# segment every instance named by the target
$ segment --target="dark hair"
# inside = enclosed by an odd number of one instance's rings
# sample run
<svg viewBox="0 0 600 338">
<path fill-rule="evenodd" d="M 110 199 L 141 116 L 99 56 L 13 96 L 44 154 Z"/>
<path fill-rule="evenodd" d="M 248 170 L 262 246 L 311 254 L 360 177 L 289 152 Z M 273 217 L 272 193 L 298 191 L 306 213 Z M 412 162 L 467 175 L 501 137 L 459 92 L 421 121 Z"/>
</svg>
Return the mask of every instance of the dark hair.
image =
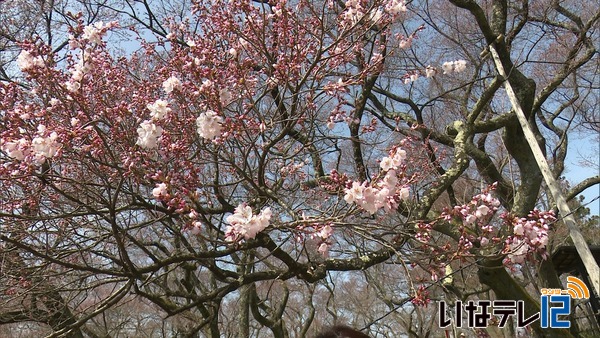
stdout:
<svg viewBox="0 0 600 338">
<path fill-rule="evenodd" d="M 315 338 L 370 338 L 369 336 L 357 330 L 355 330 L 347 326 L 341 325 L 336 325 L 318 334 Z"/>
</svg>

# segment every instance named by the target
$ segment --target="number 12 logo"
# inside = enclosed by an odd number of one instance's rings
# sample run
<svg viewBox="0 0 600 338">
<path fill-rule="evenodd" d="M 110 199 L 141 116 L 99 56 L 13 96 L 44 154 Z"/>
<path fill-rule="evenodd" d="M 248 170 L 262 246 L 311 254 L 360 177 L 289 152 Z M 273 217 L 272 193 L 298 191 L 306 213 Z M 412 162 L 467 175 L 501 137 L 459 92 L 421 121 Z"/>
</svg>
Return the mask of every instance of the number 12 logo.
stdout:
<svg viewBox="0 0 600 338">
<path fill-rule="evenodd" d="M 563 315 L 569 315 L 571 311 L 571 295 L 541 295 L 541 301 L 540 324 L 542 328 L 570 328 L 571 324 L 569 320 L 559 320 L 558 316 Z M 550 306 L 550 303 L 562 303 L 562 307 L 556 306 Z"/>
</svg>

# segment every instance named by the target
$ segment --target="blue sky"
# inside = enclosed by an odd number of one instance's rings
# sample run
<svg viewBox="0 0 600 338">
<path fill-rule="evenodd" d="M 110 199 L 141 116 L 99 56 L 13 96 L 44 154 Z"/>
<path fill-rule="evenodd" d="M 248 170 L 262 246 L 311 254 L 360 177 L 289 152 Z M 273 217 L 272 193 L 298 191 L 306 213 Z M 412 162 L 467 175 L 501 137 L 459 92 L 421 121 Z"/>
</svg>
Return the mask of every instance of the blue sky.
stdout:
<svg viewBox="0 0 600 338">
<path fill-rule="evenodd" d="M 565 165 L 566 166 L 565 173 L 566 178 L 570 181 L 572 186 L 589 177 L 600 175 L 600 139 L 599 135 L 589 135 L 588 137 L 575 139 L 570 142 L 568 154 Z M 594 200 L 600 196 L 600 186 L 596 185 L 585 190 L 583 194 L 585 197 L 584 203 L 592 202 L 586 207 L 590 208 L 592 215 L 599 215 L 600 209 L 600 199 Z"/>
</svg>

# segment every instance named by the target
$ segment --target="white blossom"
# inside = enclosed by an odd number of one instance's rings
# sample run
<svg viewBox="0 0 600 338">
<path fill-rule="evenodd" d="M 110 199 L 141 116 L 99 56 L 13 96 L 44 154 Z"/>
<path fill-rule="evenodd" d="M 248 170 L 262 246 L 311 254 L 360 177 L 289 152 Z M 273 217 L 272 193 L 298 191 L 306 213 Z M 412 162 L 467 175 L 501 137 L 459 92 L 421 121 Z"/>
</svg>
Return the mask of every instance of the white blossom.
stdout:
<svg viewBox="0 0 600 338">
<path fill-rule="evenodd" d="M 447 74 L 452 72 L 456 72 L 456 73 L 464 71 L 466 68 L 467 61 L 460 59 L 458 60 L 445 62 L 442 64 L 443 74 Z"/>
<path fill-rule="evenodd" d="M 74 64 L 70 71 L 72 75 L 71 77 L 74 82 L 77 82 L 82 80 L 85 75 L 91 71 L 91 66 L 86 62 L 82 59 L 81 59 L 75 64 Z"/>
<path fill-rule="evenodd" d="M 41 56 L 34 57 L 30 52 L 26 50 L 22 50 L 20 54 L 18 55 L 17 60 L 17 64 L 19 68 L 23 71 L 34 68 L 39 67 L 43 67 L 44 65 L 44 61 Z"/>
<path fill-rule="evenodd" d="M 328 239 L 333 233 L 333 229 L 330 225 L 326 225 L 319 231 L 318 235 L 323 239 Z"/>
<path fill-rule="evenodd" d="M 453 71 L 454 65 L 454 63 L 452 62 L 444 62 L 442 65 L 443 74 L 447 74 Z"/>
<path fill-rule="evenodd" d="M 72 93 L 77 92 L 80 88 L 81 87 L 80 83 L 75 81 L 75 82 L 71 80 L 65 83 L 65 86 L 68 91 Z"/>
<path fill-rule="evenodd" d="M 399 195 L 402 200 L 405 200 L 409 198 L 409 196 L 410 188 L 406 187 L 402 187 L 399 192 Z"/>
<path fill-rule="evenodd" d="M 194 222 L 193 223 L 191 229 L 190 227 L 190 232 L 194 235 L 199 235 L 201 232 L 202 227 L 202 223 L 198 221 Z"/>
<path fill-rule="evenodd" d="M 26 139 L 22 138 L 15 141 L 3 142 L 0 148 L 3 152 L 5 152 L 8 156 L 12 158 L 20 161 L 24 159 L 30 152 L 30 147 L 29 143 Z"/>
<path fill-rule="evenodd" d="M 514 227 L 513 231 L 515 235 L 519 236 L 523 236 L 524 234 L 524 229 L 523 224 L 519 223 L 517 223 Z"/>
<path fill-rule="evenodd" d="M 211 89 L 214 85 L 214 84 L 211 80 L 207 79 L 206 79 L 202 81 L 202 84 L 199 89 L 201 90 L 199 91 L 207 91 Z"/>
<path fill-rule="evenodd" d="M 318 252 L 324 256 L 325 256 L 329 253 L 328 252 L 330 245 L 328 243 L 324 242 L 322 243 L 321 243 L 317 250 Z"/>
<path fill-rule="evenodd" d="M 229 105 L 232 102 L 233 98 L 233 97 L 231 93 L 228 89 L 221 89 L 219 92 L 219 98 L 222 105 L 225 106 Z"/>
<path fill-rule="evenodd" d="M 404 49 L 409 48 L 411 46 L 412 42 L 412 37 L 407 38 L 401 39 L 400 43 L 399 44 L 399 48 Z"/>
<path fill-rule="evenodd" d="M 391 157 L 385 157 L 381 160 L 380 165 L 380 166 L 383 171 L 387 171 L 393 168 L 393 161 Z"/>
<path fill-rule="evenodd" d="M 382 181 L 382 186 L 384 186 L 391 190 L 395 189 L 396 186 L 398 182 L 398 179 L 395 170 L 392 169 L 387 172 Z"/>
<path fill-rule="evenodd" d="M 399 166 L 403 163 L 406 158 L 406 151 L 403 150 L 399 148 L 398 147 L 392 157 L 384 157 L 380 163 L 380 166 L 382 170 L 386 171 L 392 169 L 398 169 Z"/>
<path fill-rule="evenodd" d="M 171 77 L 164 81 L 162 85 L 165 92 L 168 94 L 175 90 L 181 90 L 182 86 L 181 81 L 176 77 L 175 76 L 171 76 Z"/>
<path fill-rule="evenodd" d="M 364 9 L 361 5 L 358 0 L 347 0 L 345 3 L 345 10 L 342 15 L 342 21 L 344 25 L 350 26 L 354 25 L 360 21 L 364 14 Z"/>
<path fill-rule="evenodd" d="M 527 254 L 529 250 L 529 246 L 525 243 L 521 241 L 515 239 L 510 245 L 510 249 L 511 251 L 507 256 L 510 261 L 515 264 L 523 264 L 527 256 Z"/>
<path fill-rule="evenodd" d="M 72 73 L 72 79 L 75 81 L 81 81 L 83 79 L 84 73 L 82 71 L 78 70 L 74 70 Z"/>
<path fill-rule="evenodd" d="M 160 99 L 159 99 L 152 103 L 147 105 L 147 107 L 150 111 L 151 113 L 151 117 L 158 120 L 159 119 L 163 119 L 171 110 L 168 106 L 168 102 L 164 100 Z"/>
<path fill-rule="evenodd" d="M 461 59 L 454 62 L 454 71 L 457 72 L 461 72 L 465 70 L 466 68 L 466 61 Z"/>
<path fill-rule="evenodd" d="M 485 216 L 489 213 L 490 209 L 486 205 L 482 205 L 478 207 L 475 213 L 475 215 L 477 218 L 481 218 Z"/>
<path fill-rule="evenodd" d="M 101 20 L 91 25 L 86 26 L 83 30 L 82 38 L 87 40 L 93 43 L 100 44 L 102 41 L 102 34 L 103 36 L 102 29 L 106 27 Z"/>
<path fill-rule="evenodd" d="M 437 72 L 435 68 L 431 66 L 427 66 L 425 70 L 425 74 L 427 78 L 429 78 L 435 76 Z"/>
<path fill-rule="evenodd" d="M 399 15 L 399 14 L 407 11 L 406 5 L 405 1 L 401 0 L 388 0 L 385 6 L 384 7 L 386 12 L 387 12 L 393 16 Z"/>
<path fill-rule="evenodd" d="M 242 238 L 247 239 L 252 239 L 260 232 L 269 226 L 270 219 L 272 215 L 271 209 L 268 207 L 264 209 L 257 215 L 253 215 L 251 207 L 245 204 L 240 204 L 234 211 L 233 215 L 227 216 L 226 221 L 230 224 L 225 231 L 227 241 L 234 241 Z"/>
<path fill-rule="evenodd" d="M 44 137 L 40 136 L 33 138 L 31 144 L 32 150 L 34 154 L 43 163 L 44 158 L 52 158 L 57 153 L 60 148 L 61 144 L 57 142 L 58 135 L 56 132 L 52 132 L 48 137 Z M 45 131 L 45 126 L 41 125 L 38 127 L 38 131 L 42 132 Z"/>
<path fill-rule="evenodd" d="M 209 110 L 200 114 L 200 116 L 196 119 L 197 131 L 198 135 L 203 138 L 211 140 L 221 135 L 222 127 L 222 119 L 215 111 Z"/>
<path fill-rule="evenodd" d="M 471 224 L 475 223 L 477 221 L 477 217 L 473 215 L 470 214 L 466 216 L 464 220 L 464 223 L 468 225 Z"/>
<path fill-rule="evenodd" d="M 363 192 L 365 188 L 360 182 L 354 182 L 353 181 L 352 186 L 351 188 L 347 188 L 345 189 L 345 193 L 344 200 L 348 203 L 350 204 L 362 199 L 363 197 Z"/>
<path fill-rule="evenodd" d="M 152 190 L 152 194 L 155 198 L 159 198 L 161 196 L 167 195 L 167 187 L 166 183 L 159 183 L 161 184 L 157 184 L 155 188 Z"/>
<path fill-rule="evenodd" d="M 161 127 L 156 125 L 148 120 L 144 120 L 141 124 L 139 128 L 137 129 L 138 137 L 136 144 L 140 146 L 145 149 L 153 149 L 157 147 L 158 143 L 158 139 L 161 135 L 163 130 Z"/>
<path fill-rule="evenodd" d="M 384 205 L 380 202 L 382 202 L 382 195 L 379 195 L 379 190 L 372 187 L 366 187 L 363 191 L 363 196 L 362 200 L 357 201 L 359 206 L 371 214 L 376 213 L 379 208 Z"/>
</svg>

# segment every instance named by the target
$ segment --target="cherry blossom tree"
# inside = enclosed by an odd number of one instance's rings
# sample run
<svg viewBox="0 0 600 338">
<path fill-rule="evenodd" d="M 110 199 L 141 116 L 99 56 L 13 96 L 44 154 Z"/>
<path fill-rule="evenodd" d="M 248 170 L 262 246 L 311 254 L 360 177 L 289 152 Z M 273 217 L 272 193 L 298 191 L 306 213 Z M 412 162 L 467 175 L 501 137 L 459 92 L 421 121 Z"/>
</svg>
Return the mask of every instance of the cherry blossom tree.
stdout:
<svg viewBox="0 0 600 338">
<path fill-rule="evenodd" d="M 591 36 L 597 32 L 600 11 L 596 5 L 563 2 L 522 2 L 457 0 L 408 3 L 396 0 L 300 1 L 233 1 L 215 0 L 159 6 L 158 2 L 138 1 L 86 3 L 64 1 L 61 44 L 35 33 L 15 39 L 17 76 L 3 76 L 0 85 L 0 186 L 0 249 L 3 253 L 1 324 L 36 323 L 39 335 L 80 337 L 116 334 L 205 337 L 304 337 L 337 321 L 384 336 L 403 329 L 418 337 L 437 330 L 431 303 L 440 299 L 524 299 L 528 316 L 539 310 L 537 295 L 528 283 L 561 287 L 549 259 L 553 234 L 561 225 L 544 190 L 541 175 L 504 93 L 486 45 L 494 43 L 514 89 L 553 165 L 556 178 L 563 174 L 570 134 L 594 116 L 585 111 L 593 102 L 597 51 Z M 576 184 L 567 192 L 571 198 L 600 181 L 596 175 Z M 119 46 L 114 36 L 126 36 L 131 42 Z M 377 312 L 358 311 L 367 303 Z M 536 334 L 544 335 L 538 324 L 531 325 Z M 350 299 L 353 289 L 364 296 Z"/>
</svg>

